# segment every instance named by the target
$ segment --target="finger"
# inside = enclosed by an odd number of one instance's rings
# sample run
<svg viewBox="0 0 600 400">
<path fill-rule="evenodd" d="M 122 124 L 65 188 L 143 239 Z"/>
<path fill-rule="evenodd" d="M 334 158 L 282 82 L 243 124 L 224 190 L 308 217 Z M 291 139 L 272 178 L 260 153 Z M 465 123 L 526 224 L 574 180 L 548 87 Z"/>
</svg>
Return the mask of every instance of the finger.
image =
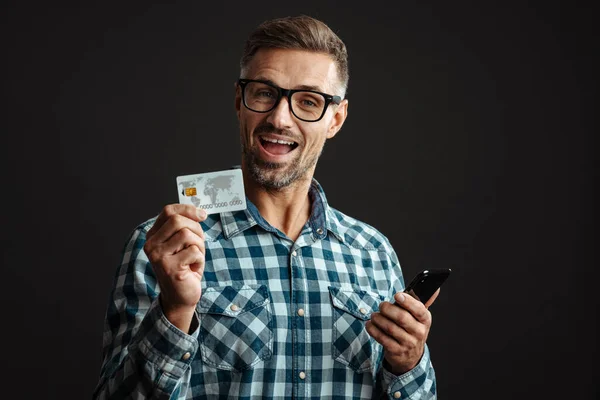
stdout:
<svg viewBox="0 0 600 400">
<path fill-rule="evenodd" d="M 166 242 L 161 245 L 161 251 L 166 254 L 173 255 L 191 246 L 197 246 L 203 253 L 205 248 L 204 239 L 199 236 L 194 232 L 191 231 L 187 228 L 183 228 L 177 232 Z"/>
<path fill-rule="evenodd" d="M 383 346 L 385 350 L 394 354 L 402 352 L 402 346 L 393 338 L 386 334 L 371 320 L 366 322 L 366 327 L 367 333 Z"/>
<path fill-rule="evenodd" d="M 190 269 L 195 272 L 202 272 L 204 267 L 205 261 L 205 256 L 203 251 L 196 245 L 192 245 L 179 252 L 173 256 L 174 260 L 180 266 L 190 266 Z"/>
<path fill-rule="evenodd" d="M 378 329 L 395 340 L 400 344 L 413 342 L 414 340 L 412 336 L 404 327 L 400 325 L 394 320 L 388 318 L 380 312 L 371 314 L 371 322 L 376 325 Z M 413 318 L 409 314 L 409 318 L 413 319 L 414 323 L 416 323 Z"/>
<path fill-rule="evenodd" d="M 431 319 L 431 315 L 423 303 L 415 299 L 411 296 L 407 294 L 399 292 L 394 296 L 396 304 L 406 310 L 418 321 L 424 324 L 429 324 Z"/>
<path fill-rule="evenodd" d="M 186 217 L 197 222 L 200 222 L 206 219 L 207 216 L 205 210 L 196 208 L 192 205 L 178 204 L 171 204 L 166 206 L 165 206 L 157 218 L 153 226 L 149 231 L 148 234 L 151 235 L 162 227 L 163 224 L 171 217 L 175 215 L 181 215 Z"/>
<path fill-rule="evenodd" d="M 407 310 L 401 307 L 396 303 L 382 302 L 379 307 L 379 314 L 399 327 L 411 335 L 421 335 L 424 330 L 425 324 L 419 321 Z"/>
<path fill-rule="evenodd" d="M 151 264 L 158 264 L 163 265 L 163 268 L 171 268 L 173 262 L 171 259 L 172 256 L 191 246 L 196 246 L 200 251 L 204 252 L 205 249 L 204 240 L 197 235 L 186 228 L 184 228 L 176 233 L 169 241 L 155 245 L 149 246 L 150 242 L 146 242 L 144 249 Z"/>
<path fill-rule="evenodd" d="M 168 257 L 169 268 L 158 269 L 157 274 L 170 277 L 169 279 L 184 280 L 189 276 L 190 272 L 203 274 L 205 256 L 204 255 L 197 246 L 193 245 L 174 255 Z M 196 266 L 195 268 L 191 268 L 192 264 Z"/>
<path fill-rule="evenodd" d="M 187 229 L 203 239 L 204 233 L 199 223 L 185 216 L 184 216 L 178 214 L 171 217 L 163 224 L 161 228 L 154 232 L 150 239 L 153 243 L 158 244 L 169 241 L 173 235 L 182 230 Z"/>
<path fill-rule="evenodd" d="M 439 287 L 429 300 L 425 303 L 425 307 L 428 309 L 435 301 L 437 298 L 439 294 L 441 289 Z"/>
</svg>

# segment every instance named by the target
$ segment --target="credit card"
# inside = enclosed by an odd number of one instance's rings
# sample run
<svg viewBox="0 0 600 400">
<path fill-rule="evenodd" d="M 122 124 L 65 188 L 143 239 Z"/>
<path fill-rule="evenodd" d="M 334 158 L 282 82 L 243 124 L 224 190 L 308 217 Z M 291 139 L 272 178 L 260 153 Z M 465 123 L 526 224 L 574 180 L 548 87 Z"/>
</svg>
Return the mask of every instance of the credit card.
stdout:
<svg viewBox="0 0 600 400">
<path fill-rule="evenodd" d="M 179 175 L 176 179 L 180 204 L 190 204 L 203 209 L 209 214 L 242 210 L 246 209 L 246 200 L 241 169 L 237 168 L 221 171 L 180 176 Z"/>
</svg>

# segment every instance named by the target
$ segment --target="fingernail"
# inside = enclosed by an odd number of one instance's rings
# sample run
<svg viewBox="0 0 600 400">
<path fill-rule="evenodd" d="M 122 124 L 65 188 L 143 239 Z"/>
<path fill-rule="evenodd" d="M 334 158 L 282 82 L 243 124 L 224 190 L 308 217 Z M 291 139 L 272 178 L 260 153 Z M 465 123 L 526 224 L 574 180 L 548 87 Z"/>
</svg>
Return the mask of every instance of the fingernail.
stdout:
<svg viewBox="0 0 600 400">
<path fill-rule="evenodd" d="M 207 215 L 205 210 L 201 208 L 197 208 L 197 213 L 198 217 L 202 219 L 206 218 Z"/>
<path fill-rule="evenodd" d="M 397 301 L 401 303 L 402 302 L 406 299 L 405 298 L 404 294 L 400 293 L 396 295 L 396 297 Z"/>
</svg>

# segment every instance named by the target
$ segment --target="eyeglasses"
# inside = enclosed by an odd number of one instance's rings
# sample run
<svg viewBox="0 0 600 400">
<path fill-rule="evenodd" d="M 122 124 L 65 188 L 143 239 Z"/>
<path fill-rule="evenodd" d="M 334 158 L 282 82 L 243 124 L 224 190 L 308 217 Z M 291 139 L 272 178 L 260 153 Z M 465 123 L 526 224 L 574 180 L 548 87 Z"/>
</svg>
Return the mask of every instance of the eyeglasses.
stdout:
<svg viewBox="0 0 600 400">
<path fill-rule="evenodd" d="M 343 98 L 316 91 L 301 89 L 283 89 L 268 82 L 259 80 L 239 79 L 238 83 L 242 90 L 242 99 L 245 107 L 252 111 L 260 113 L 265 113 L 271 111 L 276 107 L 284 96 L 288 99 L 289 106 L 293 115 L 300 120 L 308 122 L 315 122 L 321 120 L 327 108 L 332 103 L 339 104 Z"/>
</svg>

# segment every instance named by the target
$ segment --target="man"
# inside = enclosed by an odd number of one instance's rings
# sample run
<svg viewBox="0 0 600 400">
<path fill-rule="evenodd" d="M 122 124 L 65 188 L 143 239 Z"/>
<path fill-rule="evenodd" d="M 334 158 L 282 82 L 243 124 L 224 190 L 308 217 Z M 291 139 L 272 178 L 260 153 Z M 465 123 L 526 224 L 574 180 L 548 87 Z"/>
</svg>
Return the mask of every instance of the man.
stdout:
<svg viewBox="0 0 600 400">
<path fill-rule="evenodd" d="M 159 215 L 136 228 L 125 250 L 107 312 L 104 340 L 104 361 L 95 398 L 247 399 L 251 398 L 396 399 L 436 399 L 435 376 L 426 343 L 432 317 L 425 305 L 401 293 L 405 285 L 398 260 L 388 240 L 372 227 L 347 216 L 329 206 L 322 187 L 312 178 L 325 141 L 337 135 L 347 117 L 348 101 L 344 97 L 348 81 L 347 52 L 344 44 L 323 22 L 304 16 L 266 21 L 248 39 L 241 62 L 241 78 L 235 86 L 235 105 L 240 126 L 243 170 L 248 210 L 210 215 L 191 206 L 177 204 L 165 206 Z"/>
</svg>

